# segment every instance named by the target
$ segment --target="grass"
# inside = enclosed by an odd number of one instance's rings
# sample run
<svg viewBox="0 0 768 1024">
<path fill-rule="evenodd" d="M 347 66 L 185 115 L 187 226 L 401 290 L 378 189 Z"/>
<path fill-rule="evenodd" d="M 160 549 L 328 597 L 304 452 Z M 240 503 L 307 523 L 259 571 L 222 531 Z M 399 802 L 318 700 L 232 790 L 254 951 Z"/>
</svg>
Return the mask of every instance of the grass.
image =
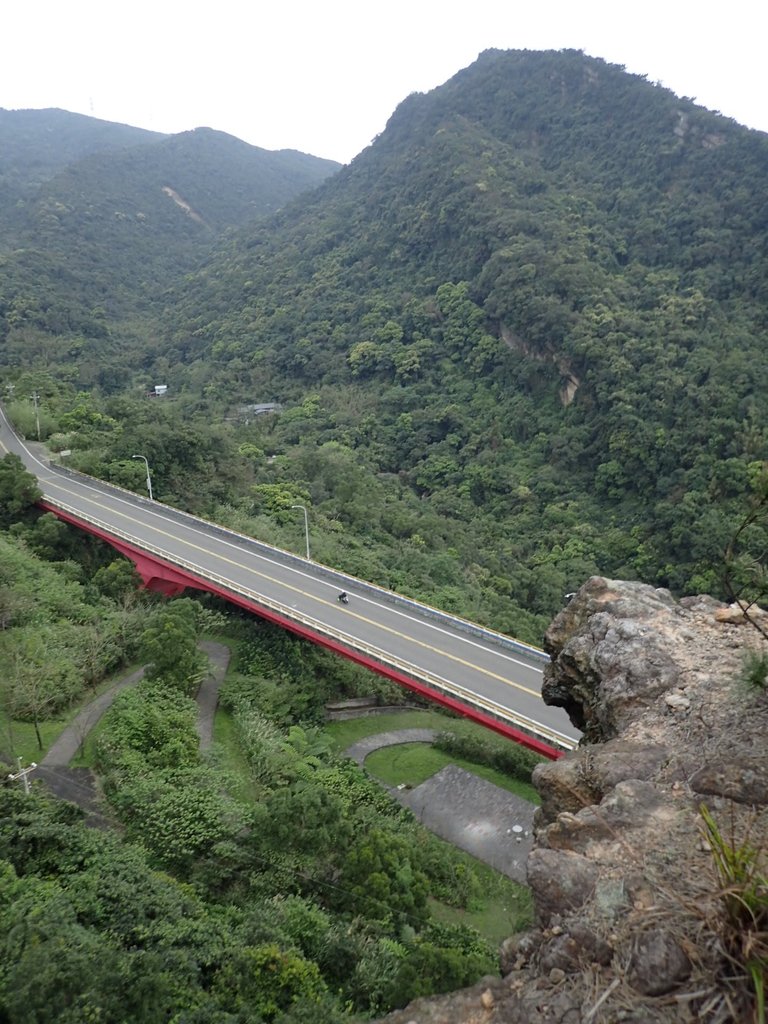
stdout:
<svg viewBox="0 0 768 1024">
<path fill-rule="evenodd" d="M 445 754 L 424 743 L 415 743 L 386 748 L 373 752 L 366 760 L 366 768 L 379 779 L 389 785 L 395 786 L 404 783 L 416 786 L 449 764 L 455 764 L 533 803 L 539 804 L 538 794 L 531 784 L 486 766 Z M 333 743 L 334 750 L 339 754 L 359 740 L 379 733 L 414 728 L 433 729 L 439 732 L 459 728 L 463 734 L 475 732 L 486 738 L 487 729 L 466 721 L 458 722 L 438 712 L 426 711 L 405 711 L 365 716 L 326 724 L 325 728 Z"/>
<path fill-rule="evenodd" d="M 743 656 L 742 677 L 745 684 L 750 690 L 765 691 L 768 687 L 768 654 L 749 651 Z"/>
<path fill-rule="evenodd" d="M 123 668 L 119 673 L 104 680 L 95 688 L 87 690 L 83 696 L 83 700 L 70 708 L 62 715 L 40 722 L 39 727 L 43 744 L 42 751 L 38 744 L 33 723 L 10 719 L 0 708 L 0 752 L 12 758 L 13 764 L 20 755 L 24 764 L 34 761 L 39 763 L 50 748 L 64 730 L 84 707 L 124 676 L 135 670 L 139 666 L 131 665 Z M 78 760 L 78 764 L 86 763 Z"/>
<path fill-rule="evenodd" d="M 450 727 L 452 720 L 440 713 L 429 711 L 405 711 L 381 714 L 367 715 L 326 724 L 325 729 L 332 740 L 335 752 L 340 753 L 359 740 L 378 733 L 413 728 L 432 729 L 443 731 Z"/>
<path fill-rule="evenodd" d="M 229 711 L 218 709 L 214 721 L 213 744 L 212 754 L 217 768 L 226 774 L 230 780 L 228 787 L 233 797 L 249 804 L 255 804 L 259 799 L 253 782 L 249 764 L 239 740 L 235 720 Z"/>
<path fill-rule="evenodd" d="M 47 751 L 71 720 L 76 711 L 64 717 L 48 720 L 39 724 L 43 747 L 41 751 L 39 747 L 33 723 L 10 720 L 4 713 L 0 712 L 0 749 L 16 769 L 16 759 L 20 757 L 24 766 L 32 762 L 39 763 Z"/>
<path fill-rule="evenodd" d="M 105 715 L 99 721 L 88 733 L 81 745 L 80 750 L 72 760 L 71 764 L 76 767 L 82 767 L 95 768 L 96 752 L 98 741 L 105 727 Z"/>
<path fill-rule="evenodd" d="M 539 803 L 538 794 L 531 784 L 513 778 L 492 768 L 451 756 L 424 743 L 406 743 L 373 751 L 366 759 L 365 768 L 387 785 L 394 786 L 402 784 L 417 786 L 448 765 L 453 764 L 532 803 Z"/>
<path fill-rule="evenodd" d="M 460 857 L 468 862 L 481 881 L 485 899 L 480 906 L 465 910 L 454 908 L 433 899 L 429 900 L 432 916 L 439 922 L 449 924 L 464 924 L 475 929 L 489 942 L 497 946 L 511 935 L 531 926 L 533 916 L 531 890 L 515 882 L 468 854 L 457 851 Z"/>
<path fill-rule="evenodd" d="M 765 849 L 761 845 L 753 843 L 748 835 L 740 839 L 725 836 L 706 805 L 700 806 L 704 834 L 712 854 L 716 875 L 721 887 L 720 895 L 725 912 L 723 934 L 723 945 L 732 959 L 750 979 L 754 995 L 754 1021 L 758 1024 L 766 1024 L 766 993 L 765 980 L 768 973 L 768 866 Z"/>
</svg>

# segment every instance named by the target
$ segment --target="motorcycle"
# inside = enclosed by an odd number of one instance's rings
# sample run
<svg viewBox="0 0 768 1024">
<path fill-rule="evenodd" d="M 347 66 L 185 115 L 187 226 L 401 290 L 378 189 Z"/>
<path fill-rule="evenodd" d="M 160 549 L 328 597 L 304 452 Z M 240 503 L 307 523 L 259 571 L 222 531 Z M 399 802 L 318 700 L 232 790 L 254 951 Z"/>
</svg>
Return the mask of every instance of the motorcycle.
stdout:
<svg viewBox="0 0 768 1024">
<path fill-rule="evenodd" d="M 349 602 L 348 596 L 346 592 L 341 592 L 338 596 L 338 601 L 346 606 Z"/>
</svg>

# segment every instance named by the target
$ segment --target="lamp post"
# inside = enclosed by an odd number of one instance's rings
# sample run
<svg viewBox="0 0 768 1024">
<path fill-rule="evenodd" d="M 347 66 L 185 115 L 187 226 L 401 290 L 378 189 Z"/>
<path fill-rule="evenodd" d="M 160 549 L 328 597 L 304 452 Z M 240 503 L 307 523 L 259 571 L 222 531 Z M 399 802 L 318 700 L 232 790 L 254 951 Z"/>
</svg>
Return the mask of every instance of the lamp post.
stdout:
<svg viewBox="0 0 768 1024">
<path fill-rule="evenodd" d="M 292 505 L 291 509 L 298 509 L 302 510 L 304 516 L 306 551 L 306 556 L 307 560 L 311 560 L 309 539 L 308 520 L 308 515 L 306 507 L 302 505 Z"/>
<path fill-rule="evenodd" d="M 146 457 L 142 455 L 133 455 L 132 458 L 141 460 L 145 463 L 146 471 L 146 483 L 149 499 L 153 501 L 153 496 L 150 472 L 148 461 Z"/>
<path fill-rule="evenodd" d="M 38 404 L 40 396 L 36 390 L 31 396 L 34 406 L 36 424 L 37 440 L 40 441 L 40 429 L 39 406 Z"/>
<path fill-rule="evenodd" d="M 34 761 L 26 768 L 22 768 L 22 759 L 18 756 L 17 761 L 18 771 L 14 774 L 9 774 L 7 777 L 9 781 L 15 781 L 21 778 L 23 785 L 25 794 L 28 796 L 30 793 L 30 787 L 28 775 L 36 769 L 37 765 Z"/>
</svg>

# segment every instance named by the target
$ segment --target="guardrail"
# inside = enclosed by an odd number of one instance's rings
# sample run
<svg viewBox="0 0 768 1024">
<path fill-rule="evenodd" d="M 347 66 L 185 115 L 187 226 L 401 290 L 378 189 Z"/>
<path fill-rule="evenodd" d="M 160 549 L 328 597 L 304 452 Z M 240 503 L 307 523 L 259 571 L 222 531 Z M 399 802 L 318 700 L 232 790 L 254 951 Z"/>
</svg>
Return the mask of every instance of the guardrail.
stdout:
<svg viewBox="0 0 768 1024">
<path fill-rule="evenodd" d="M 466 634 L 480 637 L 496 646 L 515 651 L 543 663 L 549 663 L 549 656 L 540 649 L 424 603 L 319 563 L 237 532 L 164 503 L 149 499 L 123 488 L 62 466 L 49 463 L 50 471 L 84 481 L 89 485 L 105 492 L 118 492 L 147 508 L 162 509 L 162 513 L 168 517 L 191 522 L 209 532 L 234 539 L 263 553 L 278 557 L 286 563 L 304 567 L 311 567 L 316 574 L 335 581 L 340 584 L 339 590 L 353 588 L 358 591 L 373 593 L 378 599 L 396 606 L 416 610 L 423 615 L 441 621 Z"/>
<path fill-rule="evenodd" d="M 412 679 L 485 712 L 497 719 L 564 749 L 573 749 L 578 744 L 569 737 L 537 721 L 517 713 L 467 688 L 421 668 L 326 624 L 282 603 L 234 582 L 227 577 L 211 571 L 187 559 L 176 556 L 170 557 L 165 550 L 132 535 L 59 499 L 45 497 L 46 504 L 55 507 L 75 519 L 94 526 L 101 532 L 124 542 L 136 549 L 154 555 L 166 564 L 184 570 L 202 583 L 211 582 L 224 590 L 301 626 L 318 636 L 332 640 Z"/>
</svg>

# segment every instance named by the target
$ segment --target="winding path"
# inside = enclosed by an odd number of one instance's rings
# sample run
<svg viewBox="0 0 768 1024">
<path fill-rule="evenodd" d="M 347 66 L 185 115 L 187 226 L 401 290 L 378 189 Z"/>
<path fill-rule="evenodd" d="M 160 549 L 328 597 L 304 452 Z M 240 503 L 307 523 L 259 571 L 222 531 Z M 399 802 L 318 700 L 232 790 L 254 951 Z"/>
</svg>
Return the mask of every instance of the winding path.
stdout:
<svg viewBox="0 0 768 1024">
<path fill-rule="evenodd" d="M 146 674 L 143 667 L 121 678 L 82 709 L 62 732 L 42 759 L 31 778 L 41 778 L 56 798 L 77 804 L 86 813 L 86 823 L 101 828 L 109 827 L 109 822 L 101 812 L 99 796 L 94 774 L 86 767 L 70 767 L 71 762 L 81 749 L 89 732 L 95 727 L 121 691 L 137 683 Z M 201 684 L 197 695 L 198 709 L 197 727 L 201 750 L 209 749 L 212 741 L 214 719 L 220 685 L 225 676 L 230 658 L 230 650 L 226 645 L 206 640 L 198 644 L 209 660 L 209 671 Z"/>
<path fill-rule="evenodd" d="M 454 765 L 448 765 L 425 782 L 411 789 L 387 787 L 392 797 L 410 810 L 419 821 L 437 835 L 518 882 L 525 883 L 527 856 L 532 843 L 533 804 Z M 98 828 L 109 828 L 110 822 L 101 811 L 97 783 L 90 769 L 70 766 L 86 739 L 120 692 L 143 678 L 146 669 L 140 668 L 121 678 L 81 710 L 62 732 L 39 764 L 34 776 L 41 778 L 56 797 L 76 804 L 85 811 L 87 825 Z M 231 653 L 228 646 L 205 639 L 199 646 L 209 659 L 209 670 L 197 693 L 197 729 L 201 751 L 210 749 L 220 686 L 226 675 Z M 405 729 L 379 733 L 359 740 L 344 752 L 362 768 L 368 755 L 378 749 L 416 742 L 431 743 L 437 732 L 432 729 Z"/>
<path fill-rule="evenodd" d="M 386 787 L 393 798 L 410 809 L 420 823 L 444 840 L 472 855 L 518 883 L 525 884 L 527 879 L 526 863 L 533 841 L 533 827 L 534 805 L 503 788 L 497 786 L 451 763 L 422 783 L 410 789 L 393 787 Z M 414 742 L 432 742 L 437 732 L 430 729 L 405 729 L 377 734 L 364 738 L 347 748 L 345 754 L 362 767 L 368 755 L 378 749 Z"/>
</svg>

